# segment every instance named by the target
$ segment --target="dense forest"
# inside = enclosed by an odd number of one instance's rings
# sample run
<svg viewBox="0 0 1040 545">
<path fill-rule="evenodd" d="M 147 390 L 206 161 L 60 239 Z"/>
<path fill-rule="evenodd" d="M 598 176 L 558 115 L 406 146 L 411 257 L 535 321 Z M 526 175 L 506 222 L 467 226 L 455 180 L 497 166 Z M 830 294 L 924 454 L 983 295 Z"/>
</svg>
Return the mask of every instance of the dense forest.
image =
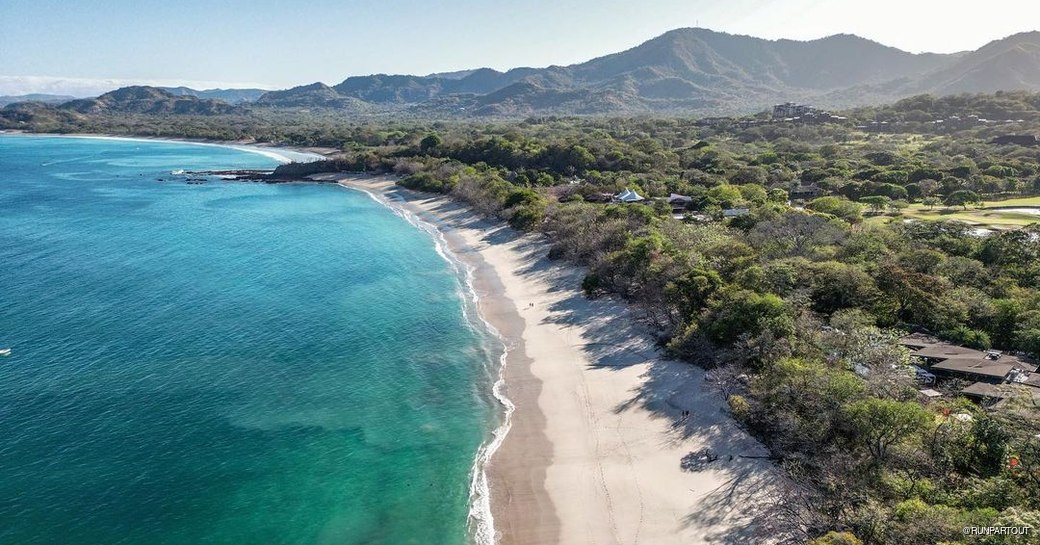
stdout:
<svg viewBox="0 0 1040 545">
<path fill-rule="evenodd" d="M 924 401 L 909 367 L 910 353 L 898 340 L 909 332 L 926 332 L 953 344 L 1040 357 L 1040 224 L 985 234 L 960 221 L 903 221 L 899 211 L 914 205 L 962 210 L 979 201 L 1040 195 L 1040 146 L 994 144 L 995 136 L 1040 133 L 1040 94 L 1003 93 L 945 98 L 917 97 L 886 106 L 845 112 L 845 124 L 749 123 L 673 118 L 543 118 L 475 124 L 405 120 L 377 122 L 305 113 L 201 117 L 152 116 L 24 118 L 34 130 L 183 136 L 333 147 L 343 151 L 321 168 L 393 172 L 410 188 L 449 194 L 520 229 L 545 234 L 551 258 L 570 260 L 588 268 L 582 287 L 590 298 L 615 293 L 639 309 L 667 354 L 704 367 L 726 397 L 734 416 L 766 445 L 793 480 L 781 518 L 795 526 L 802 544 L 1039 544 L 1040 536 L 962 536 L 964 526 L 1031 526 L 1040 530 L 1040 396 L 1018 395 L 997 406 L 961 398 L 956 380 L 942 385 L 943 397 Z M 601 202 L 625 188 L 648 198 L 642 203 Z"/>
</svg>

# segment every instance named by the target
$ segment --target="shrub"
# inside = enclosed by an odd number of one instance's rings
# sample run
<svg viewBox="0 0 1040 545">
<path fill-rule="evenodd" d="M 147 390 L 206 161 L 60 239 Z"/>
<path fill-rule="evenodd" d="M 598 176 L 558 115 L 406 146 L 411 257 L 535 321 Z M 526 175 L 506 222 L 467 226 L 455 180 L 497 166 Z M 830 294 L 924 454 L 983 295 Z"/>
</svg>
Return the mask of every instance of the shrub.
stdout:
<svg viewBox="0 0 1040 545">
<path fill-rule="evenodd" d="M 594 273 L 589 273 L 584 278 L 582 282 L 582 288 L 587 297 L 593 297 L 599 294 L 603 290 L 602 280 L 600 276 Z"/>
<path fill-rule="evenodd" d="M 750 404 L 745 397 L 734 394 L 735 395 L 730 395 L 727 401 L 731 412 L 737 421 L 745 422 L 750 414 L 751 408 Z"/>
<path fill-rule="evenodd" d="M 807 545 L 862 545 L 862 541 L 852 534 L 848 532 L 840 532 L 830 531 L 825 535 L 809 542 Z"/>
</svg>

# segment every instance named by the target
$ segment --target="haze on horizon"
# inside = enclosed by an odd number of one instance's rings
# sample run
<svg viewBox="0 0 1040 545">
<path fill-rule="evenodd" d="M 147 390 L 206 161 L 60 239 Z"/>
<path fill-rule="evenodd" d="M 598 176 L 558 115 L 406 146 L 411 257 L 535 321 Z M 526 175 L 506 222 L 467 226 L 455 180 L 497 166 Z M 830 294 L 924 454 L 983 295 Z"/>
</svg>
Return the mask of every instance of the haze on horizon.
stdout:
<svg viewBox="0 0 1040 545">
<path fill-rule="evenodd" d="M 853 34 L 908 51 L 947 53 L 975 49 L 997 38 L 1040 28 L 1040 5 L 1028 0 L 990 0 L 982 10 L 972 2 L 881 0 L 869 3 L 849 0 L 648 0 L 637 2 L 622 0 L 531 1 L 523 4 L 494 5 L 476 0 L 448 0 L 438 3 L 392 0 L 376 3 L 353 0 L 314 0 L 289 4 L 275 0 L 184 0 L 180 2 L 99 0 L 83 4 L 52 0 L 6 0 L 0 4 L 0 95 L 39 92 L 85 96 L 128 84 L 185 85 L 197 88 L 226 87 L 282 88 L 319 81 L 334 84 L 348 76 L 381 73 L 420 74 L 485 67 L 503 70 L 520 66 L 567 65 L 627 49 L 670 30 L 694 26 L 770 39 L 814 39 L 840 33 Z"/>
</svg>

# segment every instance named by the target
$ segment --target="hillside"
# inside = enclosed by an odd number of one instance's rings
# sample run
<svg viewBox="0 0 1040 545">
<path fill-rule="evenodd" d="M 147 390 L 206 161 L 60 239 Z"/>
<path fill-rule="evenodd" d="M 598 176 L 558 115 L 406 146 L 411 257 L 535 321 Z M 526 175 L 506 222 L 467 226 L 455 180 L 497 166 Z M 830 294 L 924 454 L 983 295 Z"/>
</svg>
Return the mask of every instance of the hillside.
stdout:
<svg viewBox="0 0 1040 545">
<path fill-rule="evenodd" d="M 257 104 L 276 106 L 288 103 L 296 107 L 336 107 L 344 96 L 382 106 L 405 106 L 418 115 L 521 115 L 533 113 L 612 114 L 688 112 L 747 113 L 787 100 L 812 101 L 829 108 L 871 104 L 927 92 L 940 94 L 1005 90 L 1040 90 L 1040 33 L 1024 33 L 996 41 L 974 52 L 951 54 L 913 54 L 852 35 L 836 35 L 811 41 L 769 40 L 693 28 L 673 30 L 628 50 L 574 65 L 539 68 L 517 68 L 504 72 L 486 68 L 425 76 L 379 74 L 351 77 L 316 94 L 312 85 L 265 95 Z"/>
<path fill-rule="evenodd" d="M 318 82 L 281 91 L 271 91 L 262 95 L 254 104 L 261 107 L 286 108 L 329 108 L 361 111 L 367 109 L 366 103 L 356 98 L 342 95 L 332 88 L 322 83 Z"/>
<path fill-rule="evenodd" d="M 200 98 L 221 100 L 230 104 L 238 104 L 246 102 L 252 102 L 258 99 L 267 91 L 263 89 L 250 88 L 230 89 L 214 89 L 198 90 L 183 86 L 179 87 L 160 87 L 158 88 L 179 96 L 195 96 Z"/>
<path fill-rule="evenodd" d="M 236 112 L 236 107 L 219 100 L 200 98 L 188 95 L 175 95 L 165 90 L 154 87 L 140 86 L 132 86 L 118 89 L 104 94 L 96 98 L 73 100 L 60 105 L 58 109 L 84 114 L 121 113 L 133 114 L 178 115 L 218 115 Z"/>
<path fill-rule="evenodd" d="M 920 81 L 922 89 L 937 94 L 988 93 L 1003 90 L 1040 90 L 1040 32 L 1030 32 L 1015 35 L 986 45 L 978 50 L 965 55 L 949 67 L 924 76 Z"/>
</svg>

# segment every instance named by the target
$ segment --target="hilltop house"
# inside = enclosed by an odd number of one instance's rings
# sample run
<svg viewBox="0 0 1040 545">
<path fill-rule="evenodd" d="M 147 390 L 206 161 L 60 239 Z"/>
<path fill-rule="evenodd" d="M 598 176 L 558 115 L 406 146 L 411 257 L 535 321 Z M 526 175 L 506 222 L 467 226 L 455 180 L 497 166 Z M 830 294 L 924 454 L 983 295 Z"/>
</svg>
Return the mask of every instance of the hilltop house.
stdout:
<svg viewBox="0 0 1040 545">
<path fill-rule="evenodd" d="M 787 102 L 773 106 L 772 115 L 773 119 L 785 119 L 799 117 L 809 114 L 813 114 L 817 112 L 815 108 L 809 105 L 799 104 L 792 102 Z"/>
<path fill-rule="evenodd" d="M 673 193 L 669 195 L 667 202 L 671 207 L 673 214 L 680 214 L 689 208 L 693 201 L 693 198 L 688 196 Z"/>
<path fill-rule="evenodd" d="M 834 115 L 826 111 L 822 111 L 812 106 L 790 102 L 774 105 L 772 113 L 772 121 L 775 122 L 779 121 L 808 124 L 821 123 L 843 123 L 848 120 L 846 117 Z"/>
<path fill-rule="evenodd" d="M 817 198 L 824 192 L 818 185 L 812 184 L 810 185 L 800 185 L 789 191 L 789 200 L 809 200 Z"/>
</svg>

